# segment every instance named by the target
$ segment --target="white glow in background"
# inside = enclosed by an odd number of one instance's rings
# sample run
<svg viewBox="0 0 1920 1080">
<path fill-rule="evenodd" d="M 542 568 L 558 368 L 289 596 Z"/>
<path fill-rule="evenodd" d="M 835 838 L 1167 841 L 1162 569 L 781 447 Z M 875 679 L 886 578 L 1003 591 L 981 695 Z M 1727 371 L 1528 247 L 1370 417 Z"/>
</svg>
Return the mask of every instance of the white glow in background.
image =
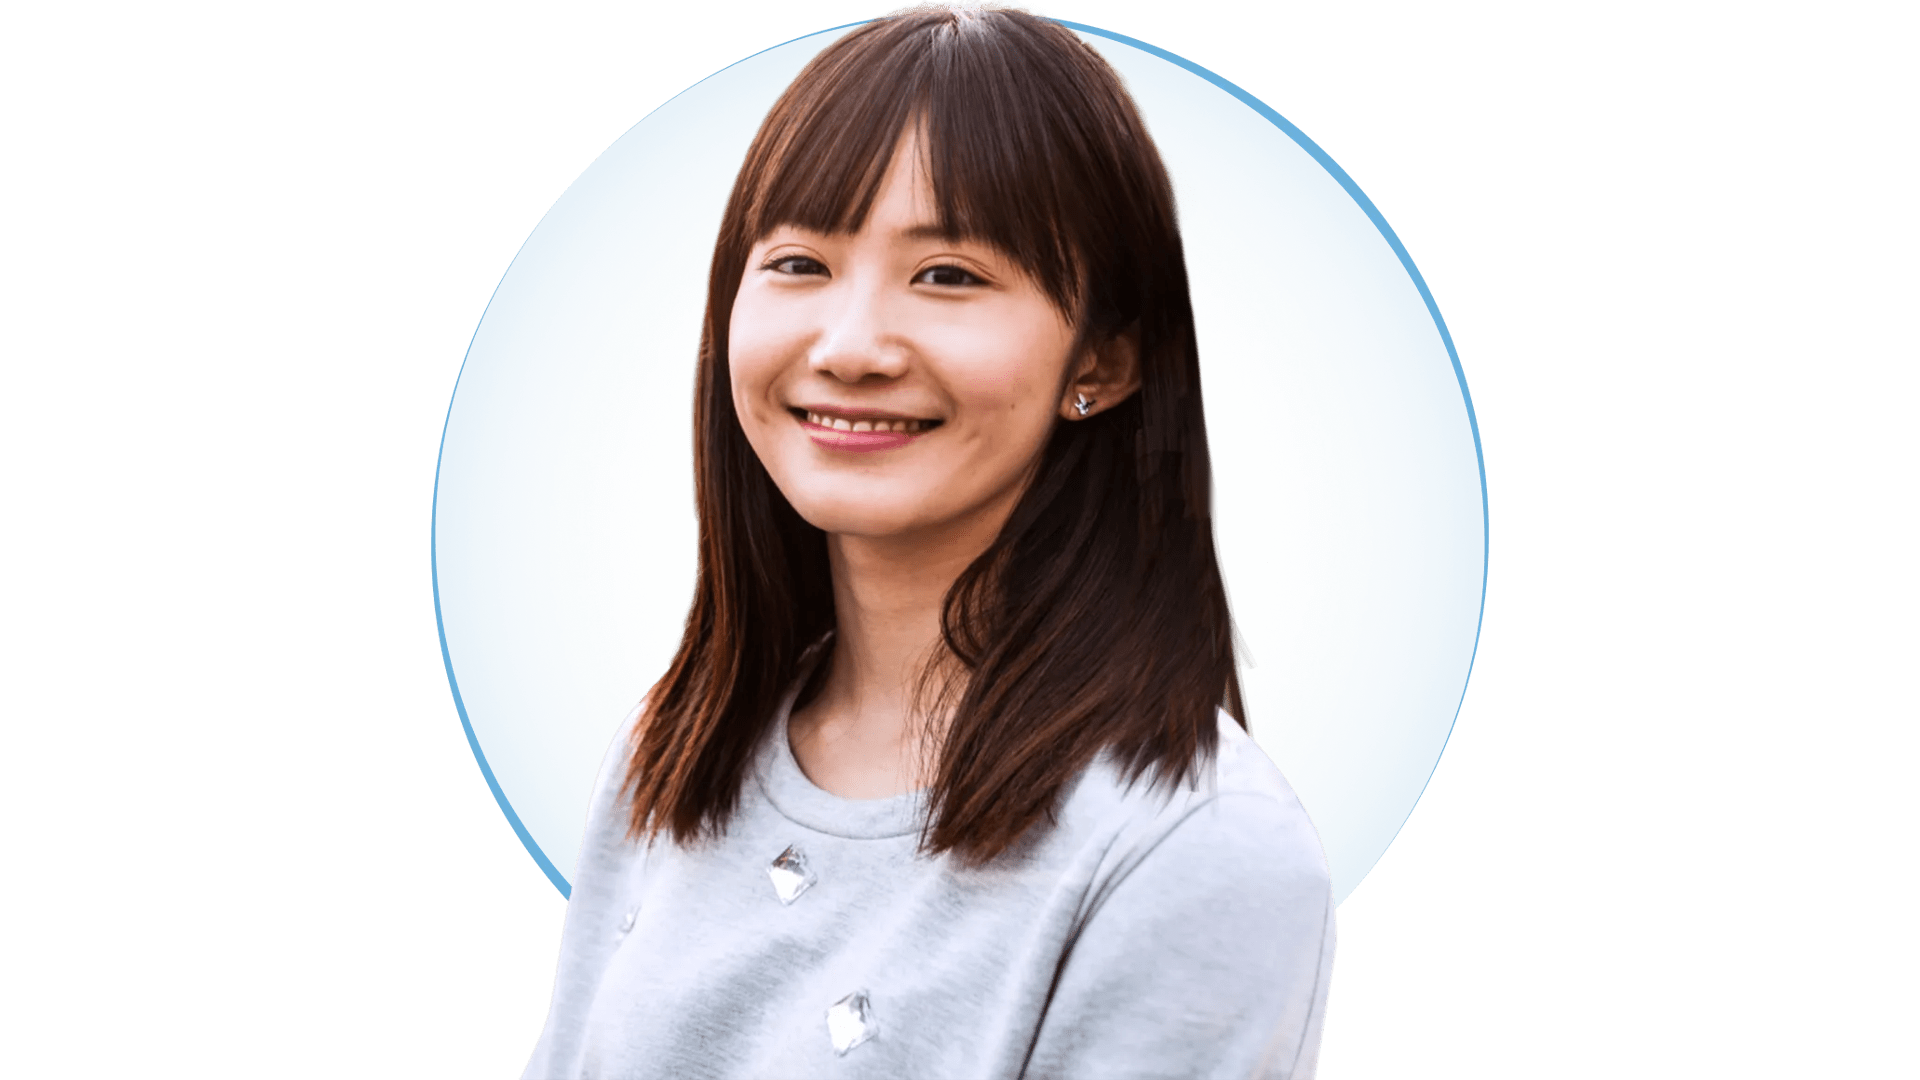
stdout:
<svg viewBox="0 0 1920 1080">
<path fill-rule="evenodd" d="M 1378 859 L 1412 809 L 1449 735 L 1473 655 L 1481 606 L 1485 543 L 1481 474 L 1467 401 L 1441 332 L 1408 267 L 1335 175 L 1276 124 L 1201 74 L 1127 44 L 1090 34 L 1133 91 L 1173 176 L 1191 274 L 1216 472 L 1218 543 L 1244 653 L 1244 681 L 1255 737 L 1286 773 L 1316 820 L 1343 899 Z M 474 337 L 447 421 L 436 499 L 435 568 L 445 647 L 465 718 L 504 805 L 556 885 L 572 872 L 592 779 L 616 725 L 671 659 L 695 573 L 689 406 L 707 263 L 727 190 L 760 118 L 831 32 L 788 43 L 725 70 L 662 106 L 622 137 L 557 202 L 512 263 Z"/>
</svg>

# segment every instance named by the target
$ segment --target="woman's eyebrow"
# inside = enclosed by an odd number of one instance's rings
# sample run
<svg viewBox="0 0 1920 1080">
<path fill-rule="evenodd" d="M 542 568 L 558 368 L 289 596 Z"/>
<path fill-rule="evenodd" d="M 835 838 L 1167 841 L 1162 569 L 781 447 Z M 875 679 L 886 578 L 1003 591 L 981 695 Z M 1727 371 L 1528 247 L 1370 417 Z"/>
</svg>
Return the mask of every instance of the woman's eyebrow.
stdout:
<svg viewBox="0 0 1920 1080">
<path fill-rule="evenodd" d="M 933 239 L 952 241 L 958 241 L 969 239 L 963 235 L 943 227 L 938 222 L 924 222 L 901 230 L 900 235 L 905 238 L 914 240 Z"/>
</svg>

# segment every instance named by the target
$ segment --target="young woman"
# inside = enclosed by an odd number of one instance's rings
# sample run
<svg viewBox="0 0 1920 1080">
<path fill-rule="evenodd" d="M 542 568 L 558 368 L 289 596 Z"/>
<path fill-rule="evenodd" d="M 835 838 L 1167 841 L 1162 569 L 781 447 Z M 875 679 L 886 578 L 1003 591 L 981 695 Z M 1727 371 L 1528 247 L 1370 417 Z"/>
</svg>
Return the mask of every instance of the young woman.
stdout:
<svg viewBox="0 0 1920 1080">
<path fill-rule="evenodd" d="M 1014 11 L 931 8 L 864 24 L 816 57 L 766 117 L 737 179 L 713 256 L 695 407 L 700 577 L 679 654 L 616 742 L 594 798 L 569 909 L 552 1009 L 527 1077 L 932 1077 L 1311 1076 L 1334 941 L 1328 875 L 1316 834 L 1290 788 L 1242 730 L 1229 616 L 1211 541 L 1208 462 L 1193 323 L 1171 189 L 1153 145 L 1115 73 L 1061 26 Z"/>
</svg>

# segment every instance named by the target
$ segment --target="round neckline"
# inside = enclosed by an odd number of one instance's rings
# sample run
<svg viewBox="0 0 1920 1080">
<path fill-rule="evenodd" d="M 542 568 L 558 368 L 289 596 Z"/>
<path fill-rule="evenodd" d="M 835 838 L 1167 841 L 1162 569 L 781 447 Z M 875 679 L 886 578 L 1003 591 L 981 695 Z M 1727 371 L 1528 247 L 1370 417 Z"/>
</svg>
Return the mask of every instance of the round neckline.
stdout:
<svg viewBox="0 0 1920 1080">
<path fill-rule="evenodd" d="M 788 726 L 792 708 L 805 679 L 803 675 L 784 696 L 759 754 L 758 778 L 763 792 L 777 811 L 796 823 L 819 832 L 850 839 L 879 839 L 920 832 L 928 800 L 926 789 L 875 799 L 847 799 L 822 789 L 805 776 L 792 751 Z"/>
</svg>

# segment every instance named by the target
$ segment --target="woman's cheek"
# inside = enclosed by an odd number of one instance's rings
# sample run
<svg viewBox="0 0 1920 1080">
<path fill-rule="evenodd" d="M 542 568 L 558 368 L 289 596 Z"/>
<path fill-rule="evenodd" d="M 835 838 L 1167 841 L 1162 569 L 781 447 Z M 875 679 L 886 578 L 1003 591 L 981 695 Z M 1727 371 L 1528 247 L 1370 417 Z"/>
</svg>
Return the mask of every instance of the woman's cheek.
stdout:
<svg viewBox="0 0 1920 1080">
<path fill-rule="evenodd" d="M 781 306 L 759 282 L 748 280 L 738 294 L 729 320 L 729 360 L 745 360 L 749 366 L 758 365 L 775 341 L 786 334 Z"/>
<path fill-rule="evenodd" d="M 728 364 L 736 410 L 744 421 L 765 423 L 767 411 L 773 408 L 772 398 L 779 372 L 776 354 L 763 334 L 749 331 L 742 335 L 732 337 L 729 343 Z"/>
</svg>

